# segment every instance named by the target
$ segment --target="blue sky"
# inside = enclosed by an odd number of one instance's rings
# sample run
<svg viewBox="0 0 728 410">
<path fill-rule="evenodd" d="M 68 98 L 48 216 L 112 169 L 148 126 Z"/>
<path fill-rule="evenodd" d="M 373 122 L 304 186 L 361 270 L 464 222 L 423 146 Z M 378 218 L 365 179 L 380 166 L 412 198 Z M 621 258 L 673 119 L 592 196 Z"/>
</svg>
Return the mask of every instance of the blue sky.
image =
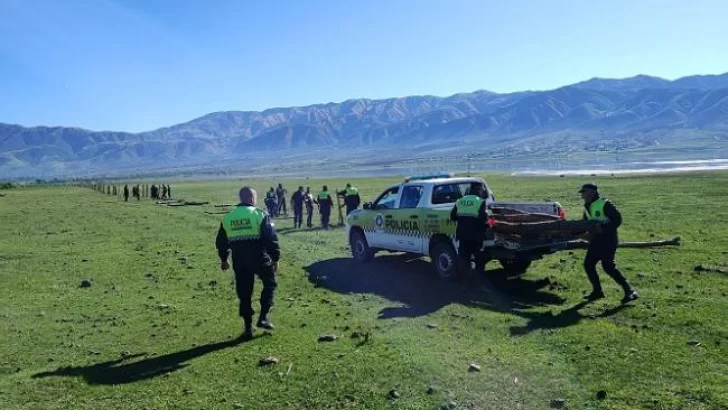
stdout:
<svg viewBox="0 0 728 410">
<path fill-rule="evenodd" d="M 520 0 L 502 1 L 472 0 L 335 0 L 261 1 L 233 0 L 0 0 L 0 122 L 34 125 L 78 126 L 96 130 L 142 131 L 183 122 L 214 111 L 249 110 L 340 101 L 358 97 L 381 98 L 423 94 L 443 95 L 485 89 L 500 92 L 553 88 L 594 77 L 624 77 L 645 73 L 672 79 L 691 74 L 716 74 L 728 71 L 728 0 L 560 1 Z"/>
</svg>

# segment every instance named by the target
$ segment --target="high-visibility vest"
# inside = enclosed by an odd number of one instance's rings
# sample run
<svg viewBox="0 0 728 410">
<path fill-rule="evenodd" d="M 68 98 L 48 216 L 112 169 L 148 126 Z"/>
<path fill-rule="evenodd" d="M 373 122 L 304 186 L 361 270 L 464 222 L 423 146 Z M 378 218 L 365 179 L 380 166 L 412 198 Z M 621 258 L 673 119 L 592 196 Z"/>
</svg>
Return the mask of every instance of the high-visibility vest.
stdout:
<svg viewBox="0 0 728 410">
<path fill-rule="evenodd" d="M 222 224 L 225 231 L 230 242 L 239 241 L 255 240 L 260 239 L 261 233 L 261 225 L 265 218 L 265 212 L 253 206 L 238 206 L 224 217 Z"/>
<path fill-rule="evenodd" d="M 326 200 L 329 196 L 329 195 L 328 191 L 321 191 L 318 195 L 319 202 L 320 201 Z"/>
<path fill-rule="evenodd" d="M 352 187 L 347 187 L 345 191 L 346 196 L 354 196 L 358 194 L 358 190 L 356 187 L 350 186 Z"/>
<path fill-rule="evenodd" d="M 608 200 L 603 198 L 599 198 L 591 203 L 588 208 L 584 210 L 584 216 L 590 220 L 607 221 L 608 219 L 604 213 L 604 208 Z"/>
<path fill-rule="evenodd" d="M 458 216 L 478 217 L 480 207 L 484 204 L 484 199 L 479 196 L 475 195 L 466 195 L 458 200 L 455 205 L 456 207 Z"/>
</svg>

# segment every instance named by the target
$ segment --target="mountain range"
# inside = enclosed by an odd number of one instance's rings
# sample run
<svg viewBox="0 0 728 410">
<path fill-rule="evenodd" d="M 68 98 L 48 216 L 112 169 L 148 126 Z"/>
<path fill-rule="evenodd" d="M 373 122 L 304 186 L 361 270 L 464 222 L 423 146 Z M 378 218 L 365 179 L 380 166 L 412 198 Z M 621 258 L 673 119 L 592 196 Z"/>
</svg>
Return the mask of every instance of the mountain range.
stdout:
<svg viewBox="0 0 728 410">
<path fill-rule="evenodd" d="M 275 108 L 259 112 L 233 111 L 212 113 L 185 123 L 142 133 L 95 131 L 66 127 L 27 127 L 0 123 L 0 174 L 9 176 L 91 174 L 115 170 L 119 172 L 220 165 L 227 162 L 263 163 L 266 158 L 290 157 L 302 161 L 315 154 L 330 157 L 360 153 L 381 159 L 381 152 L 399 152 L 390 156 L 391 162 L 417 155 L 479 155 L 490 158 L 501 158 L 546 155 L 568 155 L 596 150 L 629 152 L 649 149 L 672 150 L 676 153 L 697 152 L 728 147 L 728 76 L 728 75 L 689 76 L 672 81 L 644 75 L 623 79 L 594 79 L 548 91 L 530 91 L 502 94 L 485 91 L 457 94 L 448 97 L 414 96 L 378 100 L 360 99 L 301 107 Z"/>
</svg>

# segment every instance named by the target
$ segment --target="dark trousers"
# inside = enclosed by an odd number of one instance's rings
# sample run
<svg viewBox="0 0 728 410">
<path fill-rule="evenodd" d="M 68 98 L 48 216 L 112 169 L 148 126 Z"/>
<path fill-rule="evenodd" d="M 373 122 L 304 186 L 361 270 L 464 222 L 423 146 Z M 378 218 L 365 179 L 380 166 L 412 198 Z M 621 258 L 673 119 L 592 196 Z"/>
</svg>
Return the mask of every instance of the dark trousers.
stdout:
<svg viewBox="0 0 728 410">
<path fill-rule="evenodd" d="M 328 207 L 322 207 L 320 208 L 321 218 L 321 225 L 324 229 L 328 229 L 329 225 L 330 216 L 331 210 L 331 208 L 327 206 Z"/>
<path fill-rule="evenodd" d="M 469 275 L 471 271 L 471 261 L 475 259 L 476 270 L 479 269 L 482 271 L 484 267 L 481 249 L 483 244 L 483 240 L 459 240 L 458 251 L 458 257 L 460 272 L 461 275 Z"/>
<path fill-rule="evenodd" d="M 267 205 L 269 215 L 272 217 L 277 216 L 277 206 L 275 203 L 275 202 L 269 200 L 266 205 Z"/>
<path fill-rule="evenodd" d="M 631 289 L 630 285 L 624 276 L 617 268 L 615 262 L 615 258 L 618 240 L 615 237 L 614 239 L 608 238 L 608 240 L 593 241 L 587 251 L 584 262 L 584 269 L 592 286 L 594 291 L 601 291 L 602 289 L 599 277 L 596 268 L 597 263 L 601 261 L 602 269 L 626 291 Z"/>
<path fill-rule="evenodd" d="M 279 203 L 277 211 L 279 216 L 282 213 L 287 215 L 287 211 L 285 198 L 279 198 Z"/>
<path fill-rule="evenodd" d="M 294 206 L 294 227 L 301 227 L 303 218 L 303 207 L 301 206 L 296 206 L 298 205 Z"/>
<path fill-rule="evenodd" d="M 346 207 L 346 214 L 347 216 L 353 211 L 357 209 L 357 206 L 356 206 L 352 204 L 347 204 Z"/>
<path fill-rule="evenodd" d="M 307 227 L 311 228 L 313 226 L 312 222 L 313 212 L 314 214 L 314 209 L 311 205 L 311 207 L 307 207 Z"/>
<path fill-rule="evenodd" d="M 243 318 L 247 322 L 251 322 L 254 311 L 252 305 L 252 295 L 254 287 L 256 273 L 262 282 L 263 286 L 260 299 L 261 316 L 267 314 L 274 305 L 274 293 L 277 286 L 276 276 L 272 266 L 265 266 L 260 268 L 257 272 L 250 270 L 236 270 L 235 274 L 236 292 L 239 299 L 239 316 Z"/>
</svg>

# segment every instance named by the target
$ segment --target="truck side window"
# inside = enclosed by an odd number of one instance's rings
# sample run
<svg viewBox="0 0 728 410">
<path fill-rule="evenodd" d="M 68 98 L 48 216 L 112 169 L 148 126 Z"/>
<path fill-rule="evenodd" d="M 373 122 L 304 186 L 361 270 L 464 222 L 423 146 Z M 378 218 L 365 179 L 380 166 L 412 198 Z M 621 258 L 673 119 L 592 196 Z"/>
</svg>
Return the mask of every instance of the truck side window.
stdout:
<svg viewBox="0 0 728 410">
<path fill-rule="evenodd" d="M 376 209 L 393 209 L 398 195 L 399 187 L 393 187 L 381 194 L 374 203 L 373 208 Z"/>
<path fill-rule="evenodd" d="M 421 199 L 424 188 L 421 186 L 408 185 L 408 186 L 403 187 L 399 207 L 399 209 L 409 209 L 417 207 Z"/>
</svg>

